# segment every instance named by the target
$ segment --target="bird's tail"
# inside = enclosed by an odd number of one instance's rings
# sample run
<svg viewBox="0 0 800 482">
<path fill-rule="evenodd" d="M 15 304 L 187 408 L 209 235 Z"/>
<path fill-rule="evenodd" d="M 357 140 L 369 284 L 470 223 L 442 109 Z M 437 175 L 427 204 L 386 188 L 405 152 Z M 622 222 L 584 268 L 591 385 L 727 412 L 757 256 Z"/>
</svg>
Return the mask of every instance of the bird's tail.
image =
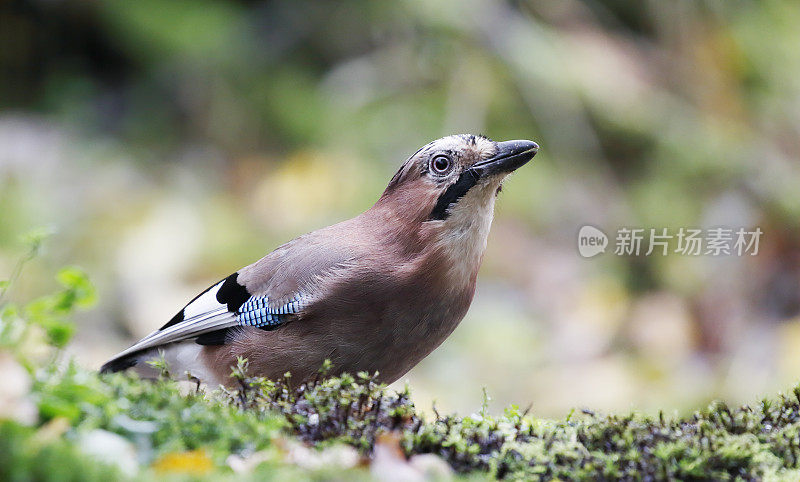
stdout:
<svg viewBox="0 0 800 482">
<path fill-rule="evenodd" d="M 124 351 L 105 363 L 100 369 L 100 373 L 110 373 L 133 369 L 141 378 L 158 378 L 167 372 L 172 378 L 182 379 L 187 372 L 194 377 L 210 383 L 215 386 L 226 380 L 219 380 L 214 373 L 206 368 L 202 359 L 203 346 L 191 340 L 180 342 L 132 351 Z M 148 361 L 160 361 L 164 363 L 152 364 Z"/>
<path fill-rule="evenodd" d="M 146 349 L 133 352 L 123 352 L 114 357 L 104 364 L 100 369 L 100 374 L 120 372 L 133 368 L 138 375 L 143 378 L 157 378 L 161 372 L 158 369 L 146 362 L 150 360 L 158 359 L 162 355 L 162 351 L 155 349 Z"/>
<path fill-rule="evenodd" d="M 117 357 L 112 359 L 105 363 L 100 369 L 100 373 L 112 373 L 126 370 L 139 364 L 140 353 L 136 353 L 125 356 Z"/>
</svg>

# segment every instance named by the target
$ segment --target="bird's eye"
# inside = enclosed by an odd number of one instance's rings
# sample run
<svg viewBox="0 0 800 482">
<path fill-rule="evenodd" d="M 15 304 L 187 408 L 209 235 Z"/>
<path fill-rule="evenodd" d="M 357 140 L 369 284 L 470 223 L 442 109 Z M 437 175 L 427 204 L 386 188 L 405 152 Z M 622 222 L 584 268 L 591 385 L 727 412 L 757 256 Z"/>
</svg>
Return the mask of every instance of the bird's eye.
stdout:
<svg viewBox="0 0 800 482">
<path fill-rule="evenodd" d="M 431 162 L 431 170 L 437 174 L 444 174 L 448 172 L 452 168 L 452 163 L 449 157 L 442 155 L 437 155 Z"/>
</svg>

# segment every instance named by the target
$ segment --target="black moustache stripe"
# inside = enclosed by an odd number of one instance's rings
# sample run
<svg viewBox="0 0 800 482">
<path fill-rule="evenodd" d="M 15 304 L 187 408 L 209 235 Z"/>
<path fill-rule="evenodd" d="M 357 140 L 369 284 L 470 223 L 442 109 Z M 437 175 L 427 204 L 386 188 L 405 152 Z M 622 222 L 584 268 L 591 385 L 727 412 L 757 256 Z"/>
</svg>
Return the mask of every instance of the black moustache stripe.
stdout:
<svg viewBox="0 0 800 482">
<path fill-rule="evenodd" d="M 451 185 L 440 195 L 434 208 L 430 214 L 428 220 L 444 220 L 449 216 L 448 209 L 451 205 L 455 203 L 469 191 L 477 182 L 480 176 L 469 168 L 461 173 L 457 181 Z"/>
</svg>

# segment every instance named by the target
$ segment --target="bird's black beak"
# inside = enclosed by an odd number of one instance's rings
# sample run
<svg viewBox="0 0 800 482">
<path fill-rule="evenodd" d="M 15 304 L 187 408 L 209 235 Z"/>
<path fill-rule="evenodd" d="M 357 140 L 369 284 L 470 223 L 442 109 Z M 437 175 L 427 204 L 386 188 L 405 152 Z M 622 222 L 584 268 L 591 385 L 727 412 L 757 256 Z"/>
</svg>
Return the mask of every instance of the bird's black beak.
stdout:
<svg viewBox="0 0 800 482">
<path fill-rule="evenodd" d="M 538 151 L 539 147 L 535 142 L 527 140 L 511 140 L 497 143 L 497 152 L 493 157 L 477 163 L 472 166 L 473 170 L 483 177 L 501 173 L 510 173 L 522 166 L 532 159 Z"/>
</svg>

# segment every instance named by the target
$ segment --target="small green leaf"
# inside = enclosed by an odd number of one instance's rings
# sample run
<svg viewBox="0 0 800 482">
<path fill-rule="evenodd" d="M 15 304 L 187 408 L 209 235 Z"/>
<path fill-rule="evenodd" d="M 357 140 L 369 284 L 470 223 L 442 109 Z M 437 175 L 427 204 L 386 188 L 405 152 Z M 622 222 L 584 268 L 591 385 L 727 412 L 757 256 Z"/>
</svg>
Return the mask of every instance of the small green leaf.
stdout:
<svg viewBox="0 0 800 482">
<path fill-rule="evenodd" d="M 45 330 L 49 343 L 57 348 L 62 348 L 66 346 L 72 338 L 75 332 L 75 325 L 66 320 L 55 318 L 51 318 L 42 322 L 41 325 Z"/>
<path fill-rule="evenodd" d="M 57 275 L 57 279 L 72 295 L 64 300 L 82 308 L 92 307 L 96 302 L 97 298 L 96 290 L 88 276 L 82 269 L 75 267 L 67 267 L 60 270 Z"/>
<path fill-rule="evenodd" d="M 32 250 L 37 251 L 41 244 L 49 237 L 55 233 L 55 229 L 52 227 L 39 227 L 29 231 L 20 236 L 21 241 L 25 244 L 31 247 Z"/>
</svg>

